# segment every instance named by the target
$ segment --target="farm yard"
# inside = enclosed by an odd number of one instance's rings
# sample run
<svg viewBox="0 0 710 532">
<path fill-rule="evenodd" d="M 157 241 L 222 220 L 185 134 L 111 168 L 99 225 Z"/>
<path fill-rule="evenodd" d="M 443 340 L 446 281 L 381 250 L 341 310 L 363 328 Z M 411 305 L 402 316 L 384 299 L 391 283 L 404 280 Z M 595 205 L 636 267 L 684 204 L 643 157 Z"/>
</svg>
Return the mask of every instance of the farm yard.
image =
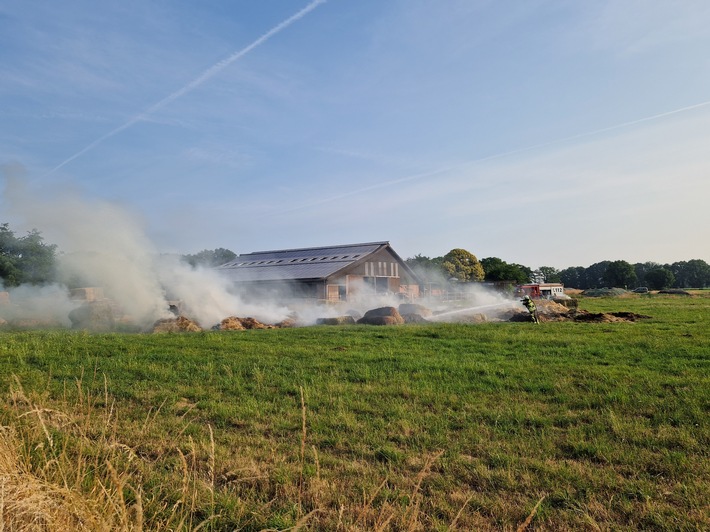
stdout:
<svg viewBox="0 0 710 532">
<path fill-rule="evenodd" d="M 691 530 L 710 529 L 710 292 L 694 291 L 691 297 L 651 294 L 596 298 L 578 296 L 580 310 L 595 316 L 648 316 L 637 320 L 547 320 L 539 326 L 524 322 L 476 323 L 423 323 L 384 327 L 358 325 L 156 334 L 92 334 L 54 330 L 0 332 L 0 468 L 2 523 L 8 529 L 158 530 L 162 529 L 249 530 Z"/>
</svg>

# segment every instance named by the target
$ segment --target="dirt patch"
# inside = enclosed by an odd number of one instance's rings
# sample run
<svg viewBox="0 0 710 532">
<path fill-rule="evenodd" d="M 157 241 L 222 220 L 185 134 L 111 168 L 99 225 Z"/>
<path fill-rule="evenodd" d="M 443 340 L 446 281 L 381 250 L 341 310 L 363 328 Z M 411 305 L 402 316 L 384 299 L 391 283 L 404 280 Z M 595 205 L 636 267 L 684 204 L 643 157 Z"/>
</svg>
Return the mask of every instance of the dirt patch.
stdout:
<svg viewBox="0 0 710 532">
<path fill-rule="evenodd" d="M 649 319 L 651 316 L 642 315 L 629 312 L 599 313 L 592 313 L 585 311 L 578 311 L 572 318 L 573 321 L 582 322 L 608 323 L 621 322 L 634 322 L 640 319 Z"/>
<path fill-rule="evenodd" d="M 658 294 L 679 295 L 686 296 L 692 296 L 692 294 L 684 290 L 678 289 L 668 289 L 666 290 L 662 290 L 658 291 Z"/>
<path fill-rule="evenodd" d="M 567 321 L 601 323 L 634 322 L 643 319 L 648 319 L 652 317 L 631 312 L 593 313 L 584 310 L 570 309 L 553 301 L 540 300 L 536 302 L 538 310 L 538 314 L 540 322 L 556 322 Z M 524 310 L 515 311 L 509 316 L 507 321 L 514 322 L 531 322 L 532 320 L 528 312 Z"/>
<path fill-rule="evenodd" d="M 627 291 L 621 288 L 596 288 L 584 290 L 581 294 L 587 297 L 616 297 L 621 296 L 628 293 Z"/>
</svg>

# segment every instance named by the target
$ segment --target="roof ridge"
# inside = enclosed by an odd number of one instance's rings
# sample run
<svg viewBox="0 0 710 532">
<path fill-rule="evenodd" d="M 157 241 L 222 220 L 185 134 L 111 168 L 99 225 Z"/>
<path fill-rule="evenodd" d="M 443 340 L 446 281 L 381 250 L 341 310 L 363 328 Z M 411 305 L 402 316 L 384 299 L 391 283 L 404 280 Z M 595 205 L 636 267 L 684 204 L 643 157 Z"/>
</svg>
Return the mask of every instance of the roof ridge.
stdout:
<svg viewBox="0 0 710 532">
<path fill-rule="evenodd" d="M 271 253 L 279 253 L 301 251 L 311 251 L 327 249 L 346 248 L 361 246 L 386 245 L 390 245 L 389 241 L 378 241 L 374 242 L 358 243 L 327 246 L 309 247 L 300 248 L 282 249 L 269 250 L 257 251 L 238 255 L 238 257 L 243 257 L 253 255 Z"/>
</svg>

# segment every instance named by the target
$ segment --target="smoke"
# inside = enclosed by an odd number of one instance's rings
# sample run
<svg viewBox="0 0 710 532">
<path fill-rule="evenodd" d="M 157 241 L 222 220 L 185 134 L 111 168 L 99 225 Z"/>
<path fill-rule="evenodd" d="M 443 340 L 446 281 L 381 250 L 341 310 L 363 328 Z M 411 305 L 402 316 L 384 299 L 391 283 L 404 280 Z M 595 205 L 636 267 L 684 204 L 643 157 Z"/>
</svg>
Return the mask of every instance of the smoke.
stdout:
<svg viewBox="0 0 710 532">
<path fill-rule="evenodd" d="M 0 291 L 6 290 L 8 294 L 7 300 L 3 299 L 0 303 L 1 314 L 0 322 L 6 321 L 25 326 L 32 327 L 42 325 L 59 326 L 66 327 L 70 325 L 69 314 L 78 304 L 71 300 L 65 286 L 55 284 L 38 287 L 26 285 L 4 289 L 0 281 Z"/>
<path fill-rule="evenodd" d="M 379 293 L 363 283 L 346 303 L 322 305 L 307 301 L 292 289 L 270 289 L 256 293 L 236 293 L 234 284 L 218 270 L 191 266 L 176 255 L 161 254 L 145 233 L 141 216 L 118 203 L 88 197 L 65 184 L 61 189 L 31 190 L 23 178 L 20 166 L 2 167 L 4 175 L 4 190 L 0 198 L 3 214 L 11 217 L 13 230 L 39 230 L 46 242 L 57 245 L 57 284 L 46 286 L 25 286 L 9 289 L 9 303 L 0 296 L 0 320 L 23 320 L 23 326 L 70 326 L 77 313 L 71 312 L 92 300 L 104 301 L 119 323 L 135 326 L 136 330 L 146 330 L 159 319 L 174 317 L 171 305 L 207 329 L 229 316 L 252 317 L 264 323 L 276 323 L 295 316 L 298 325 L 311 325 L 319 318 L 340 316 L 346 313 L 364 314 L 367 310 L 385 306 L 398 307 L 403 301 L 399 294 Z M 465 321 L 468 315 L 474 314 L 492 317 L 504 307 L 512 307 L 516 302 L 498 291 L 477 284 L 453 283 L 434 270 L 417 272 L 425 282 L 423 297 L 415 302 L 428 306 L 434 313 L 434 321 Z M 76 288 L 86 289 L 78 295 Z"/>
<path fill-rule="evenodd" d="M 100 287 L 103 295 L 114 304 L 118 314 L 129 317 L 136 326 L 144 328 L 161 318 L 173 317 L 169 309 L 171 300 L 180 300 L 181 308 L 204 327 L 210 327 L 230 315 L 249 315 L 261 320 L 278 321 L 287 317 L 288 309 L 278 305 L 247 305 L 237 294 L 230 292 L 229 282 L 212 270 L 192 267 L 175 256 L 161 255 L 146 234 L 140 216 L 119 204 L 84 196 L 78 191 L 65 187 L 61 190 L 42 191 L 30 190 L 19 176 L 18 167 L 4 167 L 5 187 L 2 197 L 3 212 L 18 220 L 21 229 L 38 228 L 46 242 L 58 245 L 57 267 L 60 284 L 49 287 L 24 286 L 11 292 L 10 299 L 14 304 L 2 311 L 12 318 L 34 318 L 68 325 L 67 313 L 81 303 L 71 300 L 71 287 Z"/>
</svg>

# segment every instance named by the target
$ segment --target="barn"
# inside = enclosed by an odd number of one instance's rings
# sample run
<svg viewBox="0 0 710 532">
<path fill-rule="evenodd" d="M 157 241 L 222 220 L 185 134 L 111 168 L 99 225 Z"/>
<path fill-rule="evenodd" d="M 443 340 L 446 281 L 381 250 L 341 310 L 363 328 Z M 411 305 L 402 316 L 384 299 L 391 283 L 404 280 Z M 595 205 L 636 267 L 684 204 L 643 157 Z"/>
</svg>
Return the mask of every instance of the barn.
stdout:
<svg viewBox="0 0 710 532">
<path fill-rule="evenodd" d="M 329 301 L 355 301 L 359 298 L 376 294 L 395 294 L 408 299 L 418 298 L 420 281 L 411 269 L 390 246 L 389 241 L 284 250 L 263 251 L 239 255 L 233 260 L 216 268 L 216 270 L 236 284 L 240 292 L 273 297 L 287 295 L 293 297 Z"/>
</svg>

